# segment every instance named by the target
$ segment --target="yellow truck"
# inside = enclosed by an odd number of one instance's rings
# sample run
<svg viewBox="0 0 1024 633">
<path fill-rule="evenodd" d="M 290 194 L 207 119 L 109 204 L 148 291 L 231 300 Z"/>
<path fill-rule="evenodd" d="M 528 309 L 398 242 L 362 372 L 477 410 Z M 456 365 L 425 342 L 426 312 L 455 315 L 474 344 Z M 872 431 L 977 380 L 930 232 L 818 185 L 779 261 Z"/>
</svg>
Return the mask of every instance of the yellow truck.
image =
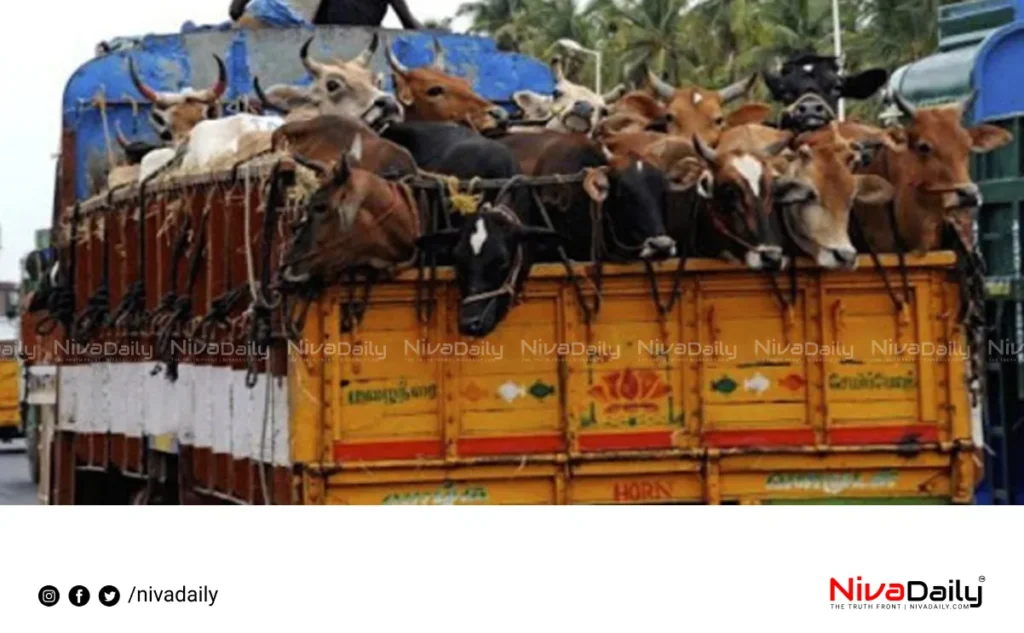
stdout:
<svg viewBox="0 0 1024 633">
<path fill-rule="evenodd" d="M 20 410 L 20 364 L 16 354 L 18 344 L 16 340 L 0 341 L 0 442 L 7 443 L 16 438 L 23 437 L 23 431 Z"/>
</svg>

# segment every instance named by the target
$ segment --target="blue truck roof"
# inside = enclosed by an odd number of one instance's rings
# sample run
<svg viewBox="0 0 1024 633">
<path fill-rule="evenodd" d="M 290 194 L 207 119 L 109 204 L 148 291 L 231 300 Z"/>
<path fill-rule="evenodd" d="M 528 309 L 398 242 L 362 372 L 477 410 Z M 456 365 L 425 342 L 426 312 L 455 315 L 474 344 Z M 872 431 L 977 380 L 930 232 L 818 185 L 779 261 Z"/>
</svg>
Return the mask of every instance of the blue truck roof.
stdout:
<svg viewBox="0 0 1024 633">
<path fill-rule="evenodd" d="M 311 81 L 299 59 L 300 46 L 310 37 L 316 35 L 310 52 L 314 57 L 350 59 L 366 48 L 375 30 L 390 40 L 394 54 L 402 64 L 410 68 L 426 65 L 433 61 L 432 40 L 435 35 L 446 50 L 450 72 L 471 80 L 477 93 L 497 104 L 510 107 L 512 94 L 521 89 L 550 94 L 555 85 L 548 65 L 528 56 L 500 51 L 490 38 L 428 31 L 394 31 L 357 27 L 296 27 L 254 30 L 200 28 L 177 34 L 146 36 L 129 40 L 133 45 L 90 60 L 80 67 L 68 81 L 63 98 L 63 129 L 75 133 L 75 195 L 80 201 L 94 191 L 93 182 L 106 171 L 108 142 L 115 144 L 117 125 L 132 140 L 157 141 L 148 121 L 149 104 L 135 89 L 128 72 L 128 57 L 133 59 L 144 81 L 157 90 L 176 91 L 188 86 L 207 87 L 215 81 L 217 69 L 212 55 L 220 55 L 226 62 L 230 84 L 224 99 L 231 100 L 253 95 L 253 77 L 258 76 L 264 88 L 277 84 L 308 85 Z M 385 59 L 383 44 L 371 61 L 375 69 L 385 75 L 390 90 L 392 75 Z M 106 103 L 106 128 L 102 110 L 96 104 L 100 95 Z"/>
</svg>

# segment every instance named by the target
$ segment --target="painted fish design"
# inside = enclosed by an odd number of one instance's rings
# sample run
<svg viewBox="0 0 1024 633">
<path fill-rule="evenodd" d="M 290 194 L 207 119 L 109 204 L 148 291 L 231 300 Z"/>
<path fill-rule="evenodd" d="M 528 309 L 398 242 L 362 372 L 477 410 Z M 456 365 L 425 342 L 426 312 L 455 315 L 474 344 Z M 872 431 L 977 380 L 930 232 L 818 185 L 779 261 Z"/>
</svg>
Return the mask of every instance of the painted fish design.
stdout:
<svg viewBox="0 0 1024 633">
<path fill-rule="evenodd" d="M 552 386 L 544 383 L 538 379 L 528 390 L 529 394 L 538 400 L 542 400 L 554 393 L 556 389 Z"/>
<path fill-rule="evenodd" d="M 767 377 L 760 373 L 756 373 L 756 374 L 744 381 L 744 389 L 748 392 L 760 395 L 770 388 L 771 384 L 770 380 Z"/>
<path fill-rule="evenodd" d="M 500 397 L 510 404 L 520 397 L 525 397 L 527 393 L 526 389 L 521 385 L 511 381 L 509 381 L 499 386 L 497 392 Z"/>
<path fill-rule="evenodd" d="M 729 395 L 737 389 L 738 385 L 733 379 L 726 375 L 718 380 L 711 383 L 711 390 L 721 393 L 725 395 Z"/>
<path fill-rule="evenodd" d="M 790 374 L 779 380 L 779 385 L 791 391 L 798 391 L 804 387 L 807 383 L 803 377 L 797 374 Z"/>
</svg>

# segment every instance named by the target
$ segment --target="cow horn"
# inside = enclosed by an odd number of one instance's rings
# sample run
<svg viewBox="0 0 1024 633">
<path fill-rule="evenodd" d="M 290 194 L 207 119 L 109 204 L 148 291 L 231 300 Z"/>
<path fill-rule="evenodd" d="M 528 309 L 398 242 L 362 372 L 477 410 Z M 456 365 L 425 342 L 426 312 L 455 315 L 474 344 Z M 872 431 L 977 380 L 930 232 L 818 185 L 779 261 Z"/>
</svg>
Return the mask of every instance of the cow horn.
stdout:
<svg viewBox="0 0 1024 633">
<path fill-rule="evenodd" d="M 253 83 L 254 91 L 256 95 L 265 108 L 276 110 L 285 114 L 290 113 L 291 108 L 283 105 L 283 104 L 275 102 L 268 97 L 263 90 L 259 81 L 258 77 L 254 76 Z"/>
<path fill-rule="evenodd" d="M 123 133 L 119 121 L 115 121 L 116 139 L 118 143 L 122 148 L 126 151 L 130 143 L 129 142 Z"/>
<path fill-rule="evenodd" d="M 228 86 L 228 75 L 225 63 L 221 57 L 215 54 L 214 57 L 218 67 L 218 77 L 216 83 L 204 93 L 202 100 L 206 103 L 211 104 L 220 99 L 226 91 Z"/>
<path fill-rule="evenodd" d="M 905 100 L 898 91 L 894 90 L 891 95 L 893 100 L 901 112 L 908 117 L 912 119 L 916 113 L 915 107 Z"/>
<path fill-rule="evenodd" d="M 724 105 L 746 95 L 753 86 L 757 78 L 756 74 L 736 82 L 720 90 L 719 94 Z"/>
<path fill-rule="evenodd" d="M 143 82 L 139 76 L 136 68 L 133 59 L 129 57 L 129 73 L 134 85 L 141 95 L 150 102 L 160 107 L 167 108 L 173 103 L 151 88 Z"/>
<path fill-rule="evenodd" d="M 628 90 L 625 84 L 620 83 L 611 90 L 605 93 L 602 97 L 606 104 L 610 104 L 620 99 Z"/>
<path fill-rule="evenodd" d="M 352 61 L 365 67 L 369 68 L 373 55 L 375 54 L 379 44 L 379 34 L 374 31 L 371 41 L 366 49 Z"/>
<path fill-rule="evenodd" d="M 315 172 L 319 176 L 321 177 L 327 174 L 329 170 L 326 166 L 319 162 L 308 159 L 298 154 L 294 154 L 293 157 L 297 163 Z"/>
<path fill-rule="evenodd" d="M 693 145 L 695 149 L 702 158 L 710 164 L 714 164 L 717 157 L 716 152 L 713 148 L 709 147 L 699 135 L 700 134 L 693 134 Z"/>
<path fill-rule="evenodd" d="M 561 56 L 556 55 L 551 58 L 550 65 L 555 78 L 556 84 L 565 80 L 563 62 Z"/>
<path fill-rule="evenodd" d="M 385 43 L 385 52 L 387 61 L 394 72 L 401 75 L 406 75 L 409 71 L 406 67 L 401 64 L 394 55 L 390 42 L 386 40 Z"/>
<path fill-rule="evenodd" d="M 665 100 L 671 100 L 675 93 L 675 89 L 652 72 L 653 71 L 647 70 L 648 81 L 655 90 L 659 97 Z"/>
<path fill-rule="evenodd" d="M 978 95 L 978 91 L 973 88 L 969 95 L 959 102 L 962 112 L 966 113 L 971 109 Z"/>
<path fill-rule="evenodd" d="M 323 74 L 323 65 L 310 57 L 309 56 L 309 49 L 314 38 L 310 37 L 304 44 L 300 50 L 300 57 L 303 64 L 309 74 L 317 79 Z"/>
<path fill-rule="evenodd" d="M 433 37 L 433 48 L 435 55 L 431 67 L 438 71 L 445 72 L 446 70 L 446 54 L 437 37 Z"/>
</svg>

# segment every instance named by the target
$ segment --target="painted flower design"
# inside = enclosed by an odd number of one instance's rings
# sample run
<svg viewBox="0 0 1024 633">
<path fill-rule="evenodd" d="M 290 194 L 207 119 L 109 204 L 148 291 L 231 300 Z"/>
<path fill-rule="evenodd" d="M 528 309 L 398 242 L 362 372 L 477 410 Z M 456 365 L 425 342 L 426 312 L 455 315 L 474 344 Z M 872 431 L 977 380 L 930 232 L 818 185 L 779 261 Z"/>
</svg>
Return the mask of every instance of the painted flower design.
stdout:
<svg viewBox="0 0 1024 633">
<path fill-rule="evenodd" d="M 626 369 L 627 370 L 609 373 L 602 376 L 601 382 L 591 387 L 588 392 L 590 396 L 605 406 L 605 410 L 609 413 L 639 411 L 658 411 L 658 401 L 671 393 L 671 387 L 661 379 L 655 371 Z"/>
<path fill-rule="evenodd" d="M 794 373 L 795 374 L 790 374 L 778 381 L 780 386 L 794 392 L 798 391 L 804 387 L 807 383 L 803 377 Z"/>
<path fill-rule="evenodd" d="M 471 382 L 462 390 L 462 395 L 468 400 L 473 403 L 477 402 L 487 395 L 475 382 Z"/>
</svg>

